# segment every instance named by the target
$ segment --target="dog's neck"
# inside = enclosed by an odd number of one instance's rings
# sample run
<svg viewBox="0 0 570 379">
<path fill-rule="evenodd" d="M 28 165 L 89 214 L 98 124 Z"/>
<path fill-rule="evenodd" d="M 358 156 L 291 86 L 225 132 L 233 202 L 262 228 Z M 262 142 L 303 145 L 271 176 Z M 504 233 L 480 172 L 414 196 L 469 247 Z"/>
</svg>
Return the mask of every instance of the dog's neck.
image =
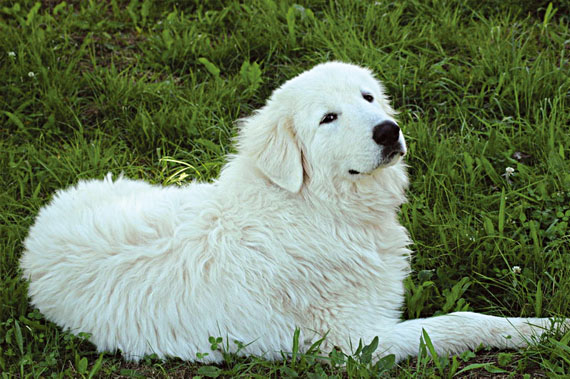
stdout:
<svg viewBox="0 0 570 379">
<path fill-rule="evenodd" d="M 377 170 L 370 175 L 361 178 L 355 181 L 339 178 L 315 178 L 307 177 L 299 194 L 311 202 L 318 203 L 336 211 L 359 218 L 366 218 L 369 222 L 383 217 L 388 213 L 392 214 L 398 211 L 401 204 L 406 201 L 405 192 L 408 185 L 408 180 L 404 163 L 399 163 L 393 166 Z"/>
<path fill-rule="evenodd" d="M 399 163 L 395 165 L 377 170 L 371 174 L 354 181 L 345 178 L 325 177 L 314 177 L 319 174 L 312 171 L 311 175 L 306 175 L 302 187 L 298 193 L 291 193 L 271 182 L 260 170 L 256 169 L 254 162 L 245 157 L 233 156 L 222 170 L 221 177 L 232 177 L 219 182 L 233 183 L 232 191 L 236 191 L 241 181 L 247 181 L 249 189 L 256 188 L 252 184 L 256 181 L 265 188 L 269 185 L 274 186 L 276 193 L 282 193 L 283 206 L 287 206 L 288 200 L 293 202 L 299 197 L 303 199 L 305 206 L 313 205 L 322 211 L 326 210 L 332 217 L 344 217 L 357 223 L 376 223 L 388 216 L 392 217 L 396 215 L 402 203 L 406 202 L 405 191 L 408 185 L 408 180 L 404 163 Z"/>
</svg>

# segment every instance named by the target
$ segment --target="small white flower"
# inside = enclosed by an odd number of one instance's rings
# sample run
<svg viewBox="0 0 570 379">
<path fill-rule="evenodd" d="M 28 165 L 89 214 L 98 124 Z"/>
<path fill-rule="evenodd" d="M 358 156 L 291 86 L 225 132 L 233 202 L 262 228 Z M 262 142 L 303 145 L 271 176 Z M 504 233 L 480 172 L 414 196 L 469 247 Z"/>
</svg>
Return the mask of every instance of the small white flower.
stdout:
<svg viewBox="0 0 570 379">
<path fill-rule="evenodd" d="M 11 52 L 8 52 L 8 56 L 11 57 L 15 57 L 16 55 L 17 54 L 13 51 L 9 51 Z"/>
<path fill-rule="evenodd" d="M 515 274 L 520 274 L 521 272 L 522 271 L 520 266 L 513 266 L 512 268 L 512 272 Z"/>
<path fill-rule="evenodd" d="M 35 73 L 33 72 L 28 72 L 28 76 L 31 78 L 34 78 L 35 77 Z"/>
<path fill-rule="evenodd" d="M 510 184 L 511 183 L 510 178 L 510 176 L 514 175 L 514 173 L 515 169 L 511 167 L 506 167 L 505 172 L 502 176 L 504 176 L 508 184 Z"/>
</svg>

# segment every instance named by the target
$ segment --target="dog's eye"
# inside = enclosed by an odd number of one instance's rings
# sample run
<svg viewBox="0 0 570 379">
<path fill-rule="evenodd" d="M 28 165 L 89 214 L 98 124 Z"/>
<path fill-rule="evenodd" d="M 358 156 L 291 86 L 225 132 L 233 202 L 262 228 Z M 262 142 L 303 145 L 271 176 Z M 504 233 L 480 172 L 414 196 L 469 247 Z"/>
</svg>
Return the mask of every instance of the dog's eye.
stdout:
<svg viewBox="0 0 570 379">
<path fill-rule="evenodd" d="M 328 113 L 330 114 L 326 114 L 321 121 L 320 124 L 330 123 L 334 121 L 338 118 L 338 115 L 334 113 Z"/>
<path fill-rule="evenodd" d="M 363 95 L 362 93 L 363 98 L 367 101 L 371 103 L 373 102 L 374 98 L 372 95 L 364 93 Z"/>
</svg>

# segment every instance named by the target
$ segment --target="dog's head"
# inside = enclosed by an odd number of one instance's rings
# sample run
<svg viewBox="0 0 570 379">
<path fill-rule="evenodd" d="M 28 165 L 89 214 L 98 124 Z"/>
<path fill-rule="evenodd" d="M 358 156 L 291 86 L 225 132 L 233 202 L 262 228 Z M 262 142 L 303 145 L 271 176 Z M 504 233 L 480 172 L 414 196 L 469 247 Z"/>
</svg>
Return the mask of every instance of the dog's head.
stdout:
<svg viewBox="0 0 570 379">
<path fill-rule="evenodd" d="M 271 181 L 292 192 L 299 192 L 305 178 L 322 181 L 359 181 L 377 171 L 398 163 L 406 152 L 404 137 L 394 118 L 395 111 L 391 108 L 382 86 L 368 69 L 340 62 L 331 62 L 319 65 L 290 80 L 275 91 L 265 105 L 252 116 L 243 120 L 238 147 L 241 153 L 253 158 L 257 166 Z"/>
</svg>

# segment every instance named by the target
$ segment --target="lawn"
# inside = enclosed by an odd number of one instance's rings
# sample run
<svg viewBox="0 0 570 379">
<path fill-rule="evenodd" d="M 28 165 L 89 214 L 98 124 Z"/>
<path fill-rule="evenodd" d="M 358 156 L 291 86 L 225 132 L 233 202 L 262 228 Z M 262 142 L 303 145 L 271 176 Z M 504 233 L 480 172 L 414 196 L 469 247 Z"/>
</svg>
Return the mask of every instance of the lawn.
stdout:
<svg viewBox="0 0 570 379">
<path fill-rule="evenodd" d="M 386 359 L 375 365 L 367 359 L 372 346 L 354 355 L 348 352 L 318 359 L 318 347 L 298 360 L 279 362 L 228 355 L 222 366 L 206 366 L 173 359 L 164 362 L 149 356 L 139 364 L 126 363 L 118 353 L 98 354 L 84 336 L 67 335 L 29 306 L 18 266 L 23 240 L 40 207 L 59 189 L 87 178 L 101 178 L 109 172 L 172 186 L 217 177 L 237 131 L 234 122 L 262 105 L 273 89 L 303 70 L 328 60 L 348 61 L 370 67 L 385 84 L 407 139 L 411 187 L 400 217 L 415 242 L 414 272 L 408 280 L 404 318 L 414 318 L 465 310 L 508 316 L 570 316 L 570 98 L 570 7 L 566 1 L 445 1 L 441 0 L 365 1 L 348 0 L 300 2 L 255 0 L 241 4 L 235 0 L 202 2 L 195 1 L 4 1 L 0 3 L 0 370 L 2 377 L 217 376 L 389 377 L 514 376 L 562 375 L 570 371 L 570 333 L 553 333 L 525 350 L 504 352 L 481 349 L 455 357 L 430 357 L 423 346 L 420 357 L 395 364 Z M 213 349 L 223 349 L 223 344 L 213 339 Z"/>
</svg>

